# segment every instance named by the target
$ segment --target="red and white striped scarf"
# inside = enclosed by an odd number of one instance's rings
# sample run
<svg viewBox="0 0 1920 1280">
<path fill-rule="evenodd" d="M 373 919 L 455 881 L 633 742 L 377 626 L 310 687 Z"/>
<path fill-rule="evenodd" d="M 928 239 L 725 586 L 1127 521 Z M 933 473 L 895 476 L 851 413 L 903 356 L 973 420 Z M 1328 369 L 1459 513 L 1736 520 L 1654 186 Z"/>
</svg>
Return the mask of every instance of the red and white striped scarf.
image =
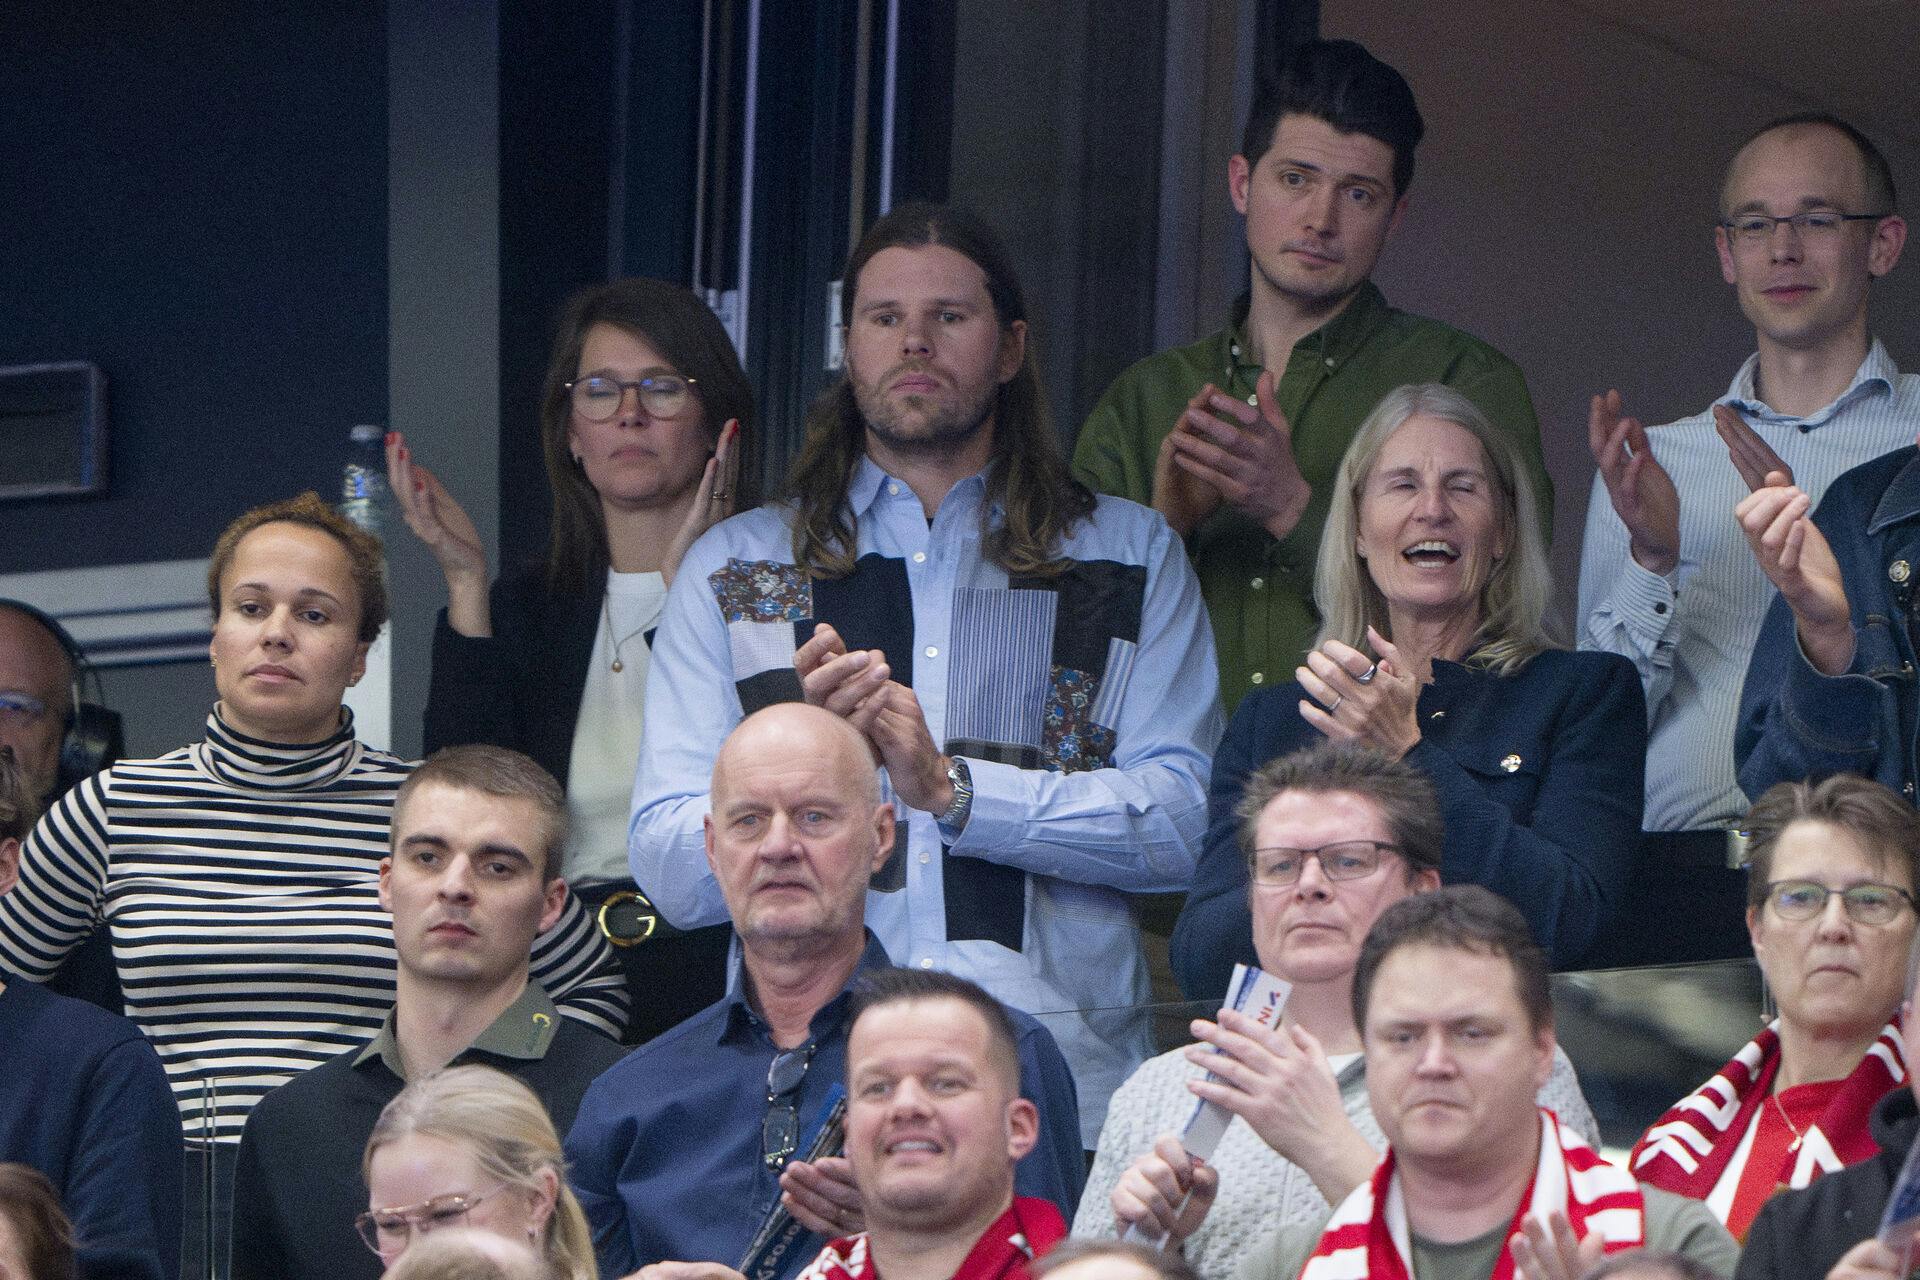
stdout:
<svg viewBox="0 0 1920 1280">
<path fill-rule="evenodd" d="M 1536 1173 L 1509 1226 L 1508 1237 L 1520 1231 L 1527 1217 L 1542 1217 L 1557 1210 L 1565 1215 L 1579 1239 L 1598 1231 L 1608 1254 L 1642 1246 L 1645 1238 L 1644 1206 L 1639 1186 L 1630 1174 L 1606 1162 L 1571 1131 L 1561 1128 L 1552 1111 L 1540 1109 L 1541 1132 Z M 1412 1280 L 1411 1236 L 1391 1146 L 1371 1177 L 1338 1206 L 1316 1247 L 1301 1270 L 1298 1280 Z M 1510 1248 L 1503 1248 L 1489 1280 L 1512 1280 L 1515 1269 Z"/>
<path fill-rule="evenodd" d="M 981 1236 L 955 1273 L 952 1280 L 1028 1280 L 1027 1266 L 1066 1236 L 1068 1227 L 1057 1209 L 1050 1201 L 1020 1196 Z M 868 1232 L 832 1240 L 795 1280 L 881 1280 L 869 1247 Z"/>
<path fill-rule="evenodd" d="M 1629 1166 L 1637 1177 L 1651 1185 L 1702 1201 L 1714 1190 L 1762 1104 L 1771 1095 L 1781 1059 L 1777 1021 L 1766 1028 L 1710 1080 L 1674 1105 L 1645 1133 L 1630 1155 Z M 1884 1028 L 1814 1124 L 1808 1127 L 1772 1182 L 1802 1189 L 1822 1174 L 1865 1160 L 1878 1150 L 1868 1127 L 1869 1113 L 1880 1098 L 1907 1078 L 1898 1017 Z"/>
</svg>

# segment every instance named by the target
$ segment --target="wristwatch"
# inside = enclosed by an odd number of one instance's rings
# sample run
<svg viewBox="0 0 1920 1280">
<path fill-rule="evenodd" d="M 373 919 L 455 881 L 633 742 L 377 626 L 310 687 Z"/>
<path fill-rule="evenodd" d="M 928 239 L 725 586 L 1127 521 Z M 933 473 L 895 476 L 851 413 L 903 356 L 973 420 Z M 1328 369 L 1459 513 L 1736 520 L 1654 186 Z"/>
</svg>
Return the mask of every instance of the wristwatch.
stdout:
<svg viewBox="0 0 1920 1280">
<path fill-rule="evenodd" d="M 974 794 L 969 768 L 964 758 L 950 756 L 946 773 L 953 790 L 953 802 L 937 819 L 940 825 L 956 831 L 964 827 L 970 812 Z"/>
</svg>

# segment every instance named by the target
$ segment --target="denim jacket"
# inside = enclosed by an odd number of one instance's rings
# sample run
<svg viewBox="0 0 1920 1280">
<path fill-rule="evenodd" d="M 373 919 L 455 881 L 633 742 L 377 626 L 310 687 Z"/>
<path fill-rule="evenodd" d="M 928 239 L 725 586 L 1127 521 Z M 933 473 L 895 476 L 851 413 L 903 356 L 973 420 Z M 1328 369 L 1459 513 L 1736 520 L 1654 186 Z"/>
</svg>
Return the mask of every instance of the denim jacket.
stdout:
<svg viewBox="0 0 1920 1280">
<path fill-rule="evenodd" d="M 1743 689 L 1735 750 L 1741 788 L 1753 798 L 1775 783 L 1849 771 L 1867 775 L 1912 799 L 1915 795 L 1917 718 L 1915 679 L 1916 578 L 1920 578 L 1920 451 L 1910 445 L 1850 470 L 1831 484 L 1813 519 L 1831 545 L 1842 574 L 1856 637 L 1855 655 L 1846 673 L 1830 677 L 1817 672 L 1800 650 L 1793 616 L 1783 597 L 1773 600 L 1750 663 Z"/>
</svg>

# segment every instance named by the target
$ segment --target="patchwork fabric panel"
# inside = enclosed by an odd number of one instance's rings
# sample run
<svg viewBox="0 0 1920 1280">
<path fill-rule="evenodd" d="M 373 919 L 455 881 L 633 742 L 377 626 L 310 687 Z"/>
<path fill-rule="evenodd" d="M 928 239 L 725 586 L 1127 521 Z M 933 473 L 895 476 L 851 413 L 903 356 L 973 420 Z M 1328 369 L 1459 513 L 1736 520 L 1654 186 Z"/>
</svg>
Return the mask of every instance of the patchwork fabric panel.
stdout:
<svg viewBox="0 0 1920 1280">
<path fill-rule="evenodd" d="M 733 675 L 744 713 L 749 715 L 774 703 L 801 699 L 802 691 L 793 667 L 794 629 L 791 619 L 808 616 L 812 608 L 811 587 L 804 572 L 783 562 L 732 559 L 708 575 L 709 584 L 727 626 Z"/>
<path fill-rule="evenodd" d="M 1037 768 L 1043 713 L 1049 691 L 1051 656 L 1059 599 L 1053 592 L 964 587 L 954 593 L 945 727 L 949 752 L 997 760 Z M 961 742 L 982 750 L 960 748 Z"/>
<path fill-rule="evenodd" d="M 806 572 L 797 566 L 777 561 L 729 559 L 726 564 L 709 575 L 709 582 L 723 617 L 729 623 L 786 621 L 808 617 L 813 608 L 811 587 Z"/>
<path fill-rule="evenodd" d="M 811 638 L 816 620 L 832 624 L 850 650 L 876 648 L 887 654 L 894 681 L 912 687 L 915 640 L 912 597 L 904 560 L 870 553 L 858 558 L 853 573 L 843 578 L 816 580 L 812 585 L 814 614 L 796 622 L 795 637 L 802 643 Z"/>
<path fill-rule="evenodd" d="M 1042 757 L 1046 767 L 1065 772 L 1096 769 L 1109 765 L 1117 743 L 1117 735 L 1113 729 L 1096 722 L 1093 712 L 1102 682 L 1102 677 L 1055 665 L 1051 670 L 1051 688 L 1047 699 L 1043 725 Z"/>
<path fill-rule="evenodd" d="M 1114 729 L 1137 651 L 1146 585 L 1146 567 L 1107 561 L 1083 561 L 1054 577 L 1023 577 L 1010 580 L 1013 590 L 1050 594 L 1057 600 L 1046 691 L 1041 718 L 1038 755 L 1040 767 L 1070 772 L 1110 767 L 1118 738 Z"/>
</svg>

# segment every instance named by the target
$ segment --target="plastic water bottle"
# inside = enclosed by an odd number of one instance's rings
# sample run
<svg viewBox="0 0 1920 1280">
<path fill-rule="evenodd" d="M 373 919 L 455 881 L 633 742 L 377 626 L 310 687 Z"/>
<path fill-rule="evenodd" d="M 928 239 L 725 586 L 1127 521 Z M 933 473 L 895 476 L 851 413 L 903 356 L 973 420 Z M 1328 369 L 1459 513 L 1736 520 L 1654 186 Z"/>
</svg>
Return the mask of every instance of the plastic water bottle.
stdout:
<svg viewBox="0 0 1920 1280">
<path fill-rule="evenodd" d="M 361 528 L 378 536 L 382 535 L 392 506 L 392 499 L 387 477 L 384 448 L 386 431 L 380 425 L 362 424 L 350 428 L 348 449 L 343 470 L 341 513 Z"/>
</svg>

